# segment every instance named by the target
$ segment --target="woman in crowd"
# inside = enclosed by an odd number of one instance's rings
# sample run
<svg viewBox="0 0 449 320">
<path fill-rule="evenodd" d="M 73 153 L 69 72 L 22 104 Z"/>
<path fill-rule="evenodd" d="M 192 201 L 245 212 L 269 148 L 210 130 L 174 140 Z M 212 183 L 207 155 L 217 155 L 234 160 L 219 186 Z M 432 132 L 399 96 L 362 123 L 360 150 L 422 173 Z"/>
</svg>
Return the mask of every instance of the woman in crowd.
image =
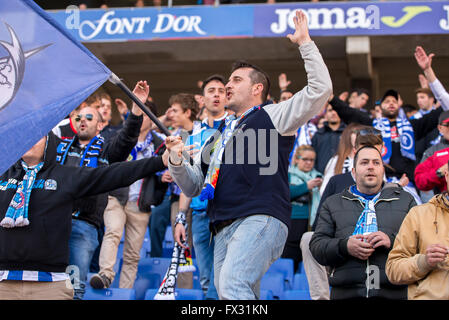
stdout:
<svg viewBox="0 0 449 320">
<path fill-rule="evenodd" d="M 301 250 L 299 245 L 302 236 L 313 223 L 320 199 L 319 188 L 322 182 L 322 175 L 314 167 L 316 155 L 315 150 L 310 145 L 301 145 L 296 150 L 289 171 L 290 194 L 292 203 L 292 222 L 282 256 L 284 258 L 290 258 L 294 260 L 294 268 L 296 273 L 298 265 L 302 260 Z"/>
<path fill-rule="evenodd" d="M 329 180 L 334 175 L 346 173 L 351 171 L 353 166 L 353 159 L 355 152 L 354 146 L 356 137 L 359 130 L 366 126 L 354 123 L 350 123 L 344 130 L 341 135 L 339 145 L 336 153 L 329 161 L 325 169 L 324 173 L 323 182 L 320 189 L 320 194 L 322 195 Z"/>
</svg>

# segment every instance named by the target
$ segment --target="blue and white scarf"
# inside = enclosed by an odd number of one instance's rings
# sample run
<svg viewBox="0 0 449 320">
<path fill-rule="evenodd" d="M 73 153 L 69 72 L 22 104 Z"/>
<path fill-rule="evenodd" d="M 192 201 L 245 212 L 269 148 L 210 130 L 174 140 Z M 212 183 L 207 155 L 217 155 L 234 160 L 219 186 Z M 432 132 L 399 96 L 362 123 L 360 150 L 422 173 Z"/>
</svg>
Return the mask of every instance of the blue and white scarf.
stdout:
<svg viewBox="0 0 449 320">
<path fill-rule="evenodd" d="M 358 197 L 359 201 L 364 204 L 364 208 L 357 221 L 355 229 L 352 235 L 367 235 L 374 232 L 378 232 L 377 215 L 376 217 L 375 205 L 376 201 L 380 198 L 380 192 L 374 196 L 366 198 L 361 195 L 358 191 L 354 185 L 350 189 L 354 195 Z"/>
<path fill-rule="evenodd" d="M 298 129 L 296 133 L 296 137 L 295 141 L 294 146 L 289 156 L 289 163 L 291 163 L 294 154 L 298 146 L 305 145 L 312 145 L 312 141 L 311 141 L 314 134 L 316 133 L 317 129 L 315 125 L 309 121 L 309 122 L 305 124 Z"/>
<path fill-rule="evenodd" d="M 134 161 L 138 159 L 138 153 L 141 152 L 144 158 L 150 158 L 154 156 L 154 152 L 155 150 L 153 142 L 153 136 L 150 130 L 147 135 L 144 141 L 140 142 L 139 140 L 131 152 L 129 161 L 130 160 Z"/>
<path fill-rule="evenodd" d="M 435 106 L 434 105 L 431 109 L 427 110 L 419 109 L 418 112 L 411 116 L 410 119 L 419 119 L 423 117 L 425 115 L 429 113 L 434 110 L 435 110 Z"/>
<path fill-rule="evenodd" d="M 4 219 L 0 222 L 0 226 L 7 228 L 21 227 L 29 225 L 28 213 L 28 209 L 30 197 L 37 174 L 43 166 L 44 162 L 42 162 L 37 165 L 33 167 L 28 167 L 26 163 L 22 159 L 21 164 L 23 168 L 26 172 L 23 178 L 22 182 L 19 183 L 16 192 L 11 201 L 8 208 Z"/>
<path fill-rule="evenodd" d="M 400 108 L 399 115 L 396 120 L 397 128 L 400 139 L 401 154 L 405 157 L 412 160 L 416 161 L 415 150 L 415 144 L 414 133 L 413 128 L 408 120 L 405 116 L 403 111 Z M 378 119 L 373 119 L 373 127 L 381 131 L 384 143 L 384 148 L 382 151 L 382 158 L 385 163 L 389 163 L 392 153 L 391 129 L 390 125 L 390 121 L 386 118 L 382 118 Z"/>
<path fill-rule="evenodd" d="M 84 150 L 79 166 L 82 167 L 84 166 L 96 168 L 98 165 L 99 160 L 102 161 L 107 161 L 104 159 L 99 159 L 104 142 L 104 138 L 100 134 L 91 139 L 91 140 Z M 71 147 L 75 140 L 75 136 L 73 139 L 67 140 L 62 141 L 58 146 L 57 151 L 57 155 L 56 159 L 59 164 L 64 164 Z"/>
<path fill-rule="evenodd" d="M 208 169 L 205 180 L 204 186 L 200 195 L 200 201 L 211 200 L 214 198 L 214 194 L 219 175 L 223 154 L 227 143 L 232 136 L 233 136 L 234 132 L 244 118 L 254 111 L 259 109 L 260 111 L 261 105 L 259 105 L 249 109 L 237 118 L 235 115 L 231 115 L 225 119 L 225 127 L 221 134 L 215 142 L 211 150 L 212 157 Z"/>
</svg>

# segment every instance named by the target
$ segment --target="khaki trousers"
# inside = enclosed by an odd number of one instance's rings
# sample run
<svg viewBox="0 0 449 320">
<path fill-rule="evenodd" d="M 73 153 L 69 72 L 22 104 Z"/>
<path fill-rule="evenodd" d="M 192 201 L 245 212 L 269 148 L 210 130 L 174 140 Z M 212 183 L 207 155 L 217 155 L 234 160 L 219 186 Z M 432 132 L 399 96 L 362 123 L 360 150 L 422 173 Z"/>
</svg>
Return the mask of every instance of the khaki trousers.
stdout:
<svg viewBox="0 0 449 320">
<path fill-rule="evenodd" d="M 9 280 L 0 281 L 0 300 L 72 300 L 74 293 L 70 280 L 53 282 L 18 281 Z"/>
<path fill-rule="evenodd" d="M 116 262 L 118 248 L 125 229 L 125 234 L 123 254 L 123 262 L 120 275 L 119 288 L 133 288 L 136 277 L 137 269 L 140 258 L 140 253 L 151 213 L 146 213 L 139 211 L 137 203 L 128 201 L 124 207 L 119 202 L 115 197 L 109 196 L 109 201 L 104 213 L 105 234 L 104 235 L 99 258 L 100 273 L 113 281 L 115 276 L 113 269 Z"/>
<path fill-rule="evenodd" d="M 307 232 L 303 234 L 301 239 L 300 246 L 302 253 L 305 272 L 308 280 L 309 288 L 310 295 L 312 300 L 330 300 L 330 295 L 329 286 L 326 268 L 318 263 L 314 258 L 311 253 L 309 248 L 309 244 L 311 239 L 313 235 L 313 232 Z"/>
<path fill-rule="evenodd" d="M 178 273 L 177 280 L 177 288 L 192 289 L 193 287 L 193 272 L 186 272 L 184 273 Z M 171 215 L 170 217 L 172 230 L 173 232 L 173 238 L 174 236 L 174 229 L 175 231 L 174 225 L 177 215 L 179 211 L 179 201 L 177 201 L 172 203 L 171 210 Z M 191 232 L 192 218 L 191 214 L 186 214 L 187 222 L 189 227 L 187 239 L 191 251 L 193 247 L 193 244 Z"/>
</svg>

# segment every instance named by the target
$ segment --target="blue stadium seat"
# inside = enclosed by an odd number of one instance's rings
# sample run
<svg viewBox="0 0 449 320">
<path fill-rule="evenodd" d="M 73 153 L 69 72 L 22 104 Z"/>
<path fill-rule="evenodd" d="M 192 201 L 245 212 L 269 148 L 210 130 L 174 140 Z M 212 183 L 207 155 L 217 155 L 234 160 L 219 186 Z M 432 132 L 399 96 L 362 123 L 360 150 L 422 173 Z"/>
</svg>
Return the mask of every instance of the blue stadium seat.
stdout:
<svg viewBox="0 0 449 320">
<path fill-rule="evenodd" d="M 175 242 L 173 235 L 171 226 L 167 226 L 164 238 L 162 245 L 162 257 L 166 257 L 171 258 L 172 256 L 173 249 Z M 191 248 L 191 254 L 192 258 L 195 258 L 195 252 L 193 248 Z"/>
<path fill-rule="evenodd" d="M 304 274 L 306 273 L 296 273 L 294 277 L 293 285 L 292 289 L 295 290 L 309 290 L 308 280 L 306 275 Z"/>
<path fill-rule="evenodd" d="M 298 266 L 297 272 L 295 273 L 304 273 L 305 275 L 304 263 L 301 261 Z"/>
<path fill-rule="evenodd" d="M 278 272 L 283 274 L 284 275 L 284 279 L 286 283 L 285 289 L 287 290 L 292 289 L 294 278 L 293 280 L 294 274 L 294 264 L 293 259 L 281 258 L 279 258 L 271 265 L 267 272 L 267 273 L 272 272 Z"/>
<path fill-rule="evenodd" d="M 172 230 L 170 226 L 168 226 L 166 230 L 165 236 L 163 241 L 162 244 L 162 257 L 169 258 L 173 257 L 172 256 L 174 244 L 174 241 L 171 229 Z"/>
<path fill-rule="evenodd" d="M 260 295 L 260 300 L 274 300 L 273 292 L 270 290 L 261 290 Z"/>
<path fill-rule="evenodd" d="M 203 290 L 193 289 L 176 289 L 175 292 L 175 300 L 202 300 L 204 299 L 204 295 L 202 291 Z M 155 295 L 156 294 L 158 289 L 149 289 L 148 291 L 147 289 L 145 296 L 145 300 L 153 300 Z"/>
<path fill-rule="evenodd" d="M 289 291 L 284 291 L 282 295 L 280 300 L 311 300 L 310 295 L 308 290 L 287 290 Z"/>
<path fill-rule="evenodd" d="M 153 273 L 138 273 L 135 280 L 133 289 L 135 290 L 135 300 L 144 300 L 146 291 L 149 289 L 158 289 L 161 284 L 161 280 L 162 280 L 159 274 Z"/>
<path fill-rule="evenodd" d="M 103 289 L 97 290 L 90 287 L 86 287 L 86 291 L 84 296 L 84 300 L 135 300 L 135 289 L 127 289 L 113 288 Z"/>
<path fill-rule="evenodd" d="M 168 246 L 169 246 L 173 247 L 174 243 L 173 232 L 171 226 L 169 226 L 171 225 L 167 226 L 163 242 Z"/>
<path fill-rule="evenodd" d="M 154 300 L 154 297 L 158 290 L 159 289 L 148 289 L 145 294 L 144 300 Z"/>
<path fill-rule="evenodd" d="M 142 245 L 141 258 L 145 258 L 150 256 L 151 248 L 151 242 L 149 234 L 149 228 L 147 228 L 143 243 Z"/>
<path fill-rule="evenodd" d="M 175 293 L 176 299 L 177 300 L 202 300 L 204 299 L 204 295 L 202 290 L 194 289 L 176 289 Z"/>
<path fill-rule="evenodd" d="M 163 247 L 162 250 L 162 257 L 165 258 L 171 258 L 172 256 L 173 251 L 173 247 Z"/>
<path fill-rule="evenodd" d="M 199 274 L 196 274 L 194 271 L 193 276 L 193 287 L 191 288 L 196 289 L 202 289 L 201 286 Z M 197 266 L 196 266 L 197 268 L 199 267 Z"/>
<path fill-rule="evenodd" d="M 144 258 L 139 261 L 137 274 L 138 273 L 152 273 L 159 274 L 162 281 L 168 269 L 171 262 L 171 258 Z"/>
<path fill-rule="evenodd" d="M 271 290 L 275 299 L 279 299 L 284 291 L 285 290 L 284 285 L 285 283 L 283 274 L 279 272 L 268 272 L 262 277 L 260 287 L 261 290 Z"/>
<path fill-rule="evenodd" d="M 136 281 L 141 275 L 154 274 L 158 274 L 160 279 L 156 287 L 158 288 L 162 281 L 168 269 L 171 262 L 171 258 L 148 258 L 140 259 L 136 276 Z M 199 274 L 198 267 L 199 266 L 195 265 L 197 269 L 193 274 L 193 289 L 201 289 L 201 285 L 199 279 Z M 119 268 L 117 272 L 114 280 L 112 284 L 111 283 L 111 288 L 118 288 L 119 284 L 119 276 L 123 263 L 123 259 L 121 259 L 119 264 Z M 149 284 L 148 281 L 144 281 L 145 285 L 151 285 L 151 287 L 156 280 L 154 276 Z M 138 301 L 142 295 L 139 290 L 136 294 Z M 192 263 L 196 264 L 196 260 L 194 258 Z"/>
</svg>

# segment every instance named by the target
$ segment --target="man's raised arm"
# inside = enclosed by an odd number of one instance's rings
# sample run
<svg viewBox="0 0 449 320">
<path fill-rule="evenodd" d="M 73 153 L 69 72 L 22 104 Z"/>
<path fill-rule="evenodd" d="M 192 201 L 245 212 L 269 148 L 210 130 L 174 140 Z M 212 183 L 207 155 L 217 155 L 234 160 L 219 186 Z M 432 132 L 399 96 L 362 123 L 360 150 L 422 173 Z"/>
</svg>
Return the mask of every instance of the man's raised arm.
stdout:
<svg viewBox="0 0 449 320">
<path fill-rule="evenodd" d="M 314 116 L 319 113 L 332 93 L 332 82 L 327 68 L 319 51 L 314 42 L 310 38 L 305 14 L 301 11 L 297 11 L 294 18 L 295 28 L 295 33 L 287 36 L 291 42 L 298 45 L 302 57 L 305 63 L 305 69 L 307 73 L 308 85 L 289 99 L 278 104 L 267 105 L 265 108 L 278 132 L 282 135 L 294 135 L 300 126 L 304 124 Z"/>
<path fill-rule="evenodd" d="M 417 46 L 415 50 L 415 58 L 419 66 L 422 70 L 428 82 L 430 88 L 436 99 L 440 102 L 442 107 L 445 111 L 449 110 L 449 93 L 445 89 L 441 83 L 437 78 L 431 65 L 434 53 L 427 55 L 423 48 L 421 46 Z"/>
</svg>

